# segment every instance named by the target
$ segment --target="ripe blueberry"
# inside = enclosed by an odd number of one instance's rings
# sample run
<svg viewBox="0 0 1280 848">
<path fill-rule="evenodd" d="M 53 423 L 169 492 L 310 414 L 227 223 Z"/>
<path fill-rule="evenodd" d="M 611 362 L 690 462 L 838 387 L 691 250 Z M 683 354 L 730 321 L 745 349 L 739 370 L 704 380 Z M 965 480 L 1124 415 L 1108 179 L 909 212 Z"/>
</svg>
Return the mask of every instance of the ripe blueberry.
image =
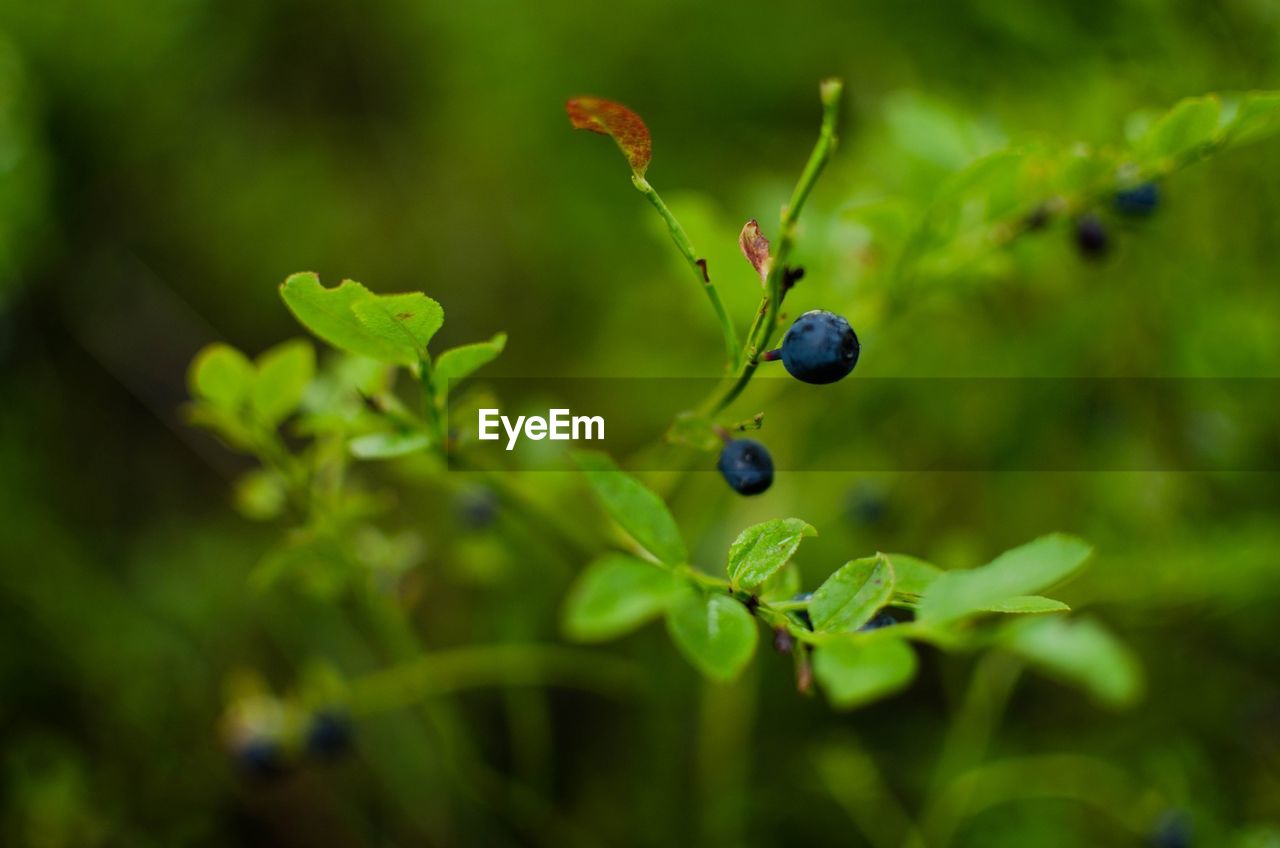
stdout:
<svg viewBox="0 0 1280 848">
<path fill-rule="evenodd" d="M 846 319 L 828 311 L 813 310 L 798 317 L 784 336 L 781 349 L 781 358 L 786 369 L 792 376 L 806 383 L 825 384 L 840 380 L 852 371 L 859 357 L 860 345 L 856 335 Z"/>
<path fill-rule="evenodd" d="M 1159 205 L 1160 196 L 1158 186 L 1153 182 L 1147 182 L 1118 191 L 1113 198 L 1113 203 L 1116 210 L 1122 214 L 1133 217 L 1145 217 L 1151 215 Z"/>
<path fill-rule="evenodd" d="M 306 729 L 305 742 L 306 749 L 309 754 L 323 758 L 335 758 L 349 751 L 352 740 L 352 725 L 345 714 L 334 710 L 327 709 L 317 711 L 310 716 Z"/>
<path fill-rule="evenodd" d="M 772 482 L 774 469 L 771 457 L 764 445 L 752 439 L 738 439 L 727 442 L 720 453 L 717 468 L 731 487 L 740 494 L 753 495 L 761 493 L 768 489 Z"/>
<path fill-rule="evenodd" d="M 875 615 L 870 621 L 858 628 L 859 632 L 866 632 L 876 630 L 897 624 L 897 620 L 887 612 L 882 610 Z"/>
<path fill-rule="evenodd" d="M 1110 240 L 1108 232 L 1100 220 L 1094 214 L 1085 214 L 1076 219 L 1075 226 L 1075 241 L 1078 249 L 1082 256 L 1089 259 L 1099 259 L 1108 252 L 1110 245 Z"/>
<path fill-rule="evenodd" d="M 809 630 L 813 629 L 812 621 L 807 609 L 793 611 L 793 615 Z M 801 592 L 792 597 L 791 601 L 809 602 L 813 597 L 813 592 Z"/>
</svg>

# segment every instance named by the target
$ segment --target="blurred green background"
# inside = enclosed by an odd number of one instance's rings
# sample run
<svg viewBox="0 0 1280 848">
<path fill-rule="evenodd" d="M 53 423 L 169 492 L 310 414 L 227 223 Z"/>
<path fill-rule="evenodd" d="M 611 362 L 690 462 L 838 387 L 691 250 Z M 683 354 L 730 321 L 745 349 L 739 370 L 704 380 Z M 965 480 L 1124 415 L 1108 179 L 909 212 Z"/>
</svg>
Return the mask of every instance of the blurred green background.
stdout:
<svg viewBox="0 0 1280 848">
<path fill-rule="evenodd" d="M 510 333 L 493 376 L 704 376 L 717 374 L 720 339 L 699 293 L 609 144 L 569 130 L 562 102 L 584 92 L 618 99 L 643 114 L 655 138 L 651 177 L 707 256 L 729 308 L 744 326 L 758 295 L 750 268 L 735 255 L 738 228 L 755 216 L 768 233 L 818 128 L 817 80 L 836 73 L 847 81 L 841 148 L 814 197 L 797 252 L 810 271 L 786 305 L 848 314 L 864 344 L 857 376 L 1280 376 L 1280 139 L 1230 152 L 1168 178 L 1156 218 L 1115 229 L 1116 249 L 1103 264 L 1076 258 L 1062 223 L 987 260 L 907 282 L 883 272 L 876 231 L 857 226 L 847 210 L 886 197 L 923 204 L 945 176 L 985 153 L 1024 140 L 1118 144 L 1141 116 L 1203 91 L 1280 88 L 1280 2 L 872 2 L 567 4 L 198 0 L 0 0 L 0 843 L 18 846 L 145 845 L 883 844 L 864 824 L 893 814 L 878 781 L 911 810 L 929 796 L 945 737 L 982 738 L 984 727 L 953 728 L 975 660 L 926 652 L 921 678 L 904 695 L 849 715 L 793 693 L 788 659 L 766 653 L 728 690 L 704 685 L 654 627 L 598 651 L 637 662 L 646 685 L 626 700 L 566 690 L 492 687 L 360 721 L 355 756 L 267 783 L 243 778 L 225 753 L 216 728 L 229 675 L 251 668 L 282 693 L 318 660 L 352 677 L 391 666 L 415 649 L 507 641 L 557 641 L 557 606 L 580 561 L 553 549 L 464 527 L 447 487 L 378 468 L 363 472 L 398 493 L 397 522 L 421 541 L 423 560 L 381 588 L 409 631 L 389 634 L 360 604 L 283 586 L 255 592 L 246 578 L 277 534 L 234 513 L 228 482 L 247 466 L 181 420 L 186 364 L 198 347 L 220 337 L 253 354 L 299 331 L 275 289 L 294 270 L 358 279 L 380 292 L 422 289 L 445 305 L 444 345 Z M 992 759 L 1075 754 L 1037 767 L 1063 779 L 1042 794 L 1031 777 L 970 808 L 946 844 L 973 846 L 1141 845 L 1161 809 L 1185 810 L 1201 845 L 1280 846 L 1280 641 L 1274 611 L 1280 592 L 1280 487 L 1274 474 L 784 474 L 763 498 L 737 499 L 713 473 L 688 475 L 671 490 L 672 507 L 701 565 L 718 570 L 729 541 L 749 522 L 794 514 L 820 528 L 798 560 L 810 586 L 852 556 L 896 549 L 966 567 L 1046 531 L 1071 530 L 1098 546 L 1096 564 L 1065 596 L 1112 626 L 1142 657 L 1148 695 L 1134 711 L 1113 713 L 1040 676 L 1020 680 L 989 747 Z M 764 436 L 776 451 L 811 450 L 804 423 L 769 411 Z M 1272 435 L 1207 428 L 1208 438 L 1274 463 Z M 522 481 L 572 517 L 588 498 L 571 480 Z"/>
</svg>

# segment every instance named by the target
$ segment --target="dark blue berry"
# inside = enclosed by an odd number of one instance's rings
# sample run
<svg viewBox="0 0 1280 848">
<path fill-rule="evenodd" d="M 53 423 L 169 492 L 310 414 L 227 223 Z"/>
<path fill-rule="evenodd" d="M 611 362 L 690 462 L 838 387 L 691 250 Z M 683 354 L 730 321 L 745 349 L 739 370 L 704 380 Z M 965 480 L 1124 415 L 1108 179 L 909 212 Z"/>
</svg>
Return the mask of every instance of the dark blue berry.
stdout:
<svg viewBox="0 0 1280 848">
<path fill-rule="evenodd" d="M 1193 845 L 1191 821 L 1184 811 L 1176 810 L 1170 810 L 1163 814 L 1152 831 L 1148 840 L 1150 848 L 1189 848 Z"/>
<path fill-rule="evenodd" d="M 1157 209 L 1160 199 L 1159 187 L 1153 182 L 1146 182 L 1117 192 L 1114 197 L 1114 206 L 1117 211 L 1125 215 L 1135 217 L 1145 217 L 1150 215 Z"/>
<path fill-rule="evenodd" d="M 312 715 L 307 725 L 305 742 L 307 753 L 324 758 L 333 758 L 342 755 L 350 749 L 353 735 L 351 723 L 345 714 L 330 710 L 321 710 Z"/>
<path fill-rule="evenodd" d="M 870 621 L 858 628 L 859 632 L 865 632 L 872 631 L 898 624 L 897 620 L 887 612 L 882 610 L 875 615 Z"/>
<path fill-rule="evenodd" d="M 1094 214 L 1085 214 L 1076 219 L 1075 226 L 1075 241 L 1078 249 L 1082 256 L 1089 259 L 1097 259 L 1102 257 L 1108 252 L 1110 245 L 1110 240 L 1108 232 L 1100 220 Z"/>
<path fill-rule="evenodd" d="M 261 737 L 256 737 L 247 740 L 234 751 L 237 763 L 244 773 L 254 778 L 269 779 L 280 777 L 288 771 L 287 763 L 280 745 L 275 741 Z"/>
<path fill-rule="evenodd" d="M 860 346 L 856 335 L 846 319 L 829 311 L 815 310 L 802 314 L 790 327 L 784 337 L 781 349 L 781 358 L 786 369 L 792 376 L 806 383 L 825 384 L 840 380 L 851 372 L 858 361 Z"/>
<path fill-rule="evenodd" d="M 471 489 L 466 489 L 457 496 L 456 507 L 459 518 L 464 525 L 472 529 L 479 530 L 489 527 L 497 517 L 498 511 L 498 503 L 492 492 L 488 488 L 478 487 Z"/>
<path fill-rule="evenodd" d="M 1038 231 L 1047 226 L 1052 216 L 1052 212 L 1048 204 L 1040 203 L 1023 217 L 1023 226 L 1026 231 L 1031 232 Z"/>
<path fill-rule="evenodd" d="M 868 483 L 858 485 L 849 492 L 847 503 L 847 513 L 851 521 L 858 525 L 869 526 L 878 524 L 885 519 L 888 510 L 886 501 L 879 488 Z"/>
<path fill-rule="evenodd" d="M 764 445 L 752 439 L 738 439 L 726 443 L 720 454 L 717 467 L 728 483 L 734 490 L 743 495 L 753 495 L 761 493 L 768 489 L 772 482 L 774 469 L 771 457 Z"/>
<path fill-rule="evenodd" d="M 812 621 L 807 609 L 796 610 L 792 613 L 807 629 L 812 630 L 813 628 Z M 796 594 L 791 600 L 793 601 L 808 602 L 813 598 L 813 592 L 804 592 Z"/>
</svg>

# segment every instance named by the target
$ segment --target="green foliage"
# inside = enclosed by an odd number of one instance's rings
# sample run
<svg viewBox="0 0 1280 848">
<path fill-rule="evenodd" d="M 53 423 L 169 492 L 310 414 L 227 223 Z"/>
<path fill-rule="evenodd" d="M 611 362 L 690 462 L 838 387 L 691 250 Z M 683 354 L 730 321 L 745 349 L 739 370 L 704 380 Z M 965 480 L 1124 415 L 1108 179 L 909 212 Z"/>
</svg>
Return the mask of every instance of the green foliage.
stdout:
<svg viewBox="0 0 1280 848">
<path fill-rule="evenodd" d="M 702 674 L 715 681 L 726 682 L 738 676 L 753 656 L 758 638 L 756 625 L 751 616 L 739 602 L 723 594 L 709 594 L 690 588 L 673 603 L 667 613 L 667 627 L 675 644 L 685 656 Z"/>
<path fill-rule="evenodd" d="M 755 592 L 790 560 L 804 537 L 817 535 L 817 531 L 809 524 L 799 519 L 792 518 L 771 521 L 749 527 L 740 534 L 729 549 L 728 574 L 734 587 Z"/>
<path fill-rule="evenodd" d="M 359 322 L 372 334 L 395 349 L 399 355 L 391 361 L 407 365 L 416 364 L 425 357 L 430 340 L 443 324 L 443 311 L 437 303 L 420 292 L 373 297 L 354 303 L 351 308 Z"/>
<path fill-rule="evenodd" d="M 830 576 L 814 593 L 808 608 L 814 629 L 819 632 L 842 632 L 855 631 L 867 622 L 890 601 L 894 590 L 894 572 L 890 561 L 881 554 L 848 562 Z"/>
<path fill-rule="evenodd" d="M 675 521 L 662 499 L 633 478 L 618 469 L 606 455 L 593 452 L 579 452 L 576 457 L 588 481 L 611 517 L 645 550 L 662 562 L 671 565 L 679 565 L 688 561 L 688 555 Z"/>
<path fill-rule="evenodd" d="M 591 563 L 580 573 L 566 599 L 563 621 L 564 632 L 572 639 L 585 642 L 603 641 L 623 635 L 666 611 L 681 585 L 670 572 L 650 563 L 622 554 L 608 554 Z"/>
<path fill-rule="evenodd" d="M 446 386 L 449 380 L 460 381 L 469 376 L 476 370 L 494 360 L 505 348 L 507 337 L 505 333 L 497 333 L 488 341 L 469 344 L 450 349 L 440 354 L 433 366 L 433 376 L 441 386 Z"/>
<path fill-rule="evenodd" d="M 890 695 L 906 687 L 916 674 L 917 662 L 915 654 L 907 643 L 900 639 L 874 635 L 849 637 L 825 643 L 813 653 L 813 669 L 815 677 L 834 707 L 845 709 L 852 709 Z"/>
<path fill-rule="evenodd" d="M 1140 669 L 1131 652 L 1097 622 L 1089 619 L 1070 620 L 1057 617 L 1044 617 L 1012 622 L 996 635 L 996 643 L 1067 683 L 1082 687 L 1101 703 L 1113 707 L 1130 706 L 1141 695 L 1142 681 Z"/>
<path fill-rule="evenodd" d="M 256 363 L 256 372 L 251 391 L 251 407 L 254 417 L 268 427 L 275 427 L 299 406 L 306 390 L 314 375 L 315 363 L 314 348 L 303 340 L 294 340 L 277 346 L 259 356 Z"/>
</svg>

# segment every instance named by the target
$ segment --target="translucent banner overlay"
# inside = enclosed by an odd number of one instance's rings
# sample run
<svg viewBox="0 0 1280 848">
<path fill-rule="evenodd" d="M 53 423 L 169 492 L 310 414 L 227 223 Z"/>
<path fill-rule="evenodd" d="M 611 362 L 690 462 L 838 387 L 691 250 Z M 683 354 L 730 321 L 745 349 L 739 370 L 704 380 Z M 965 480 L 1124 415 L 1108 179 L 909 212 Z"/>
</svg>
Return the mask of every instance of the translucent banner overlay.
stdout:
<svg viewBox="0 0 1280 848">
<path fill-rule="evenodd" d="M 1280 381 L 1272 378 L 1139 378 L 1077 379 L 973 378 L 851 378 L 830 386 L 811 386 L 786 378 L 757 378 L 733 407 L 710 418 L 689 415 L 676 422 L 679 410 L 696 410 L 723 385 L 720 380 L 693 378 L 505 379 L 454 387 L 447 420 L 456 445 L 451 468 L 502 466 L 514 470 L 560 470 L 574 468 L 571 450 L 605 450 L 625 468 L 636 470 L 686 470 L 702 451 L 713 457 L 721 442 L 714 425 L 728 429 L 731 438 L 752 438 L 766 444 L 779 470 L 888 472 L 893 471 L 1280 471 Z M 761 413 L 760 429 L 750 429 Z"/>
</svg>

